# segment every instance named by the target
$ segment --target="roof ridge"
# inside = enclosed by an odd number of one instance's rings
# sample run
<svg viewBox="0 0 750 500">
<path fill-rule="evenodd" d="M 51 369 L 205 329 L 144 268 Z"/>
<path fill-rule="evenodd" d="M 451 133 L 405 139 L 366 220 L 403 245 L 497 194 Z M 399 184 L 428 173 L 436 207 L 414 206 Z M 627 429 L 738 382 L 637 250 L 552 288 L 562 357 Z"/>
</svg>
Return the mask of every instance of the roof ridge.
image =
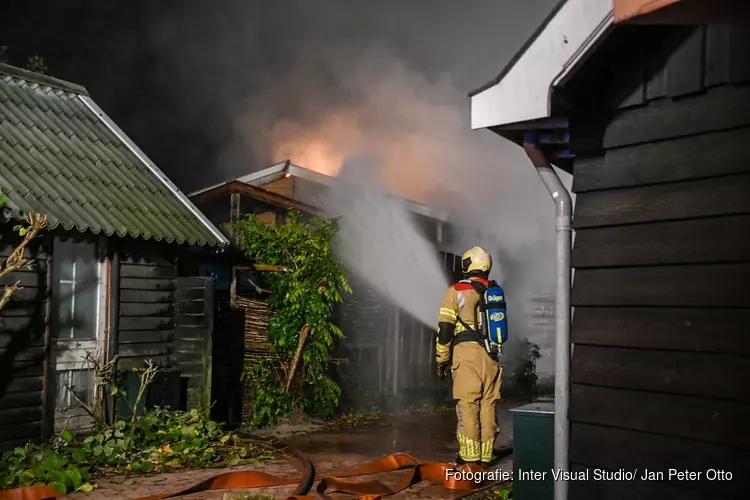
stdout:
<svg viewBox="0 0 750 500">
<path fill-rule="evenodd" d="M 89 96 L 89 94 L 86 88 L 78 84 L 50 76 L 35 72 L 11 65 L 0 63 L 0 75 L 5 75 L 23 80 L 30 83 L 35 83 L 41 85 L 50 87 L 76 94 Z"/>
</svg>

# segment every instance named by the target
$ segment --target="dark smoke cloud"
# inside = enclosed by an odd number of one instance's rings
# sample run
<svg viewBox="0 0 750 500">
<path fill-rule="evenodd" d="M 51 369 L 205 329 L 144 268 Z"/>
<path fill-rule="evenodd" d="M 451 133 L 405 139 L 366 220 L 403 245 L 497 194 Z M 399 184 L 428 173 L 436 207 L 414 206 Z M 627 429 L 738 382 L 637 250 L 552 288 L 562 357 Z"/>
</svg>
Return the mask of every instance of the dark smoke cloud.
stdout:
<svg viewBox="0 0 750 500">
<path fill-rule="evenodd" d="M 554 5 L 556 0 L 475 0 L 459 2 L 452 0 L 379 0 L 273 0 L 257 1 L 237 0 L 210 2 L 187 0 L 153 8 L 150 35 L 156 83 L 172 90 L 164 98 L 171 99 L 180 121 L 201 127 L 221 149 L 215 169 L 197 168 L 186 179 L 184 165 L 174 173 L 186 190 L 201 187 L 213 177 L 229 177 L 254 170 L 278 160 L 272 148 L 261 138 L 282 120 L 290 120 L 299 127 L 319 124 L 323 111 L 359 104 L 370 89 L 367 81 L 354 81 L 363 72 L 363 55 L 377 51 L 388 56 L 374 63 L 388 69 L 389 57 L 429 83 L 450 77 L 449 104 L 468 117 L 467 91 L 494 77 Z M 364 73 L 377 74 L 373 65 Z"/>
</svg>

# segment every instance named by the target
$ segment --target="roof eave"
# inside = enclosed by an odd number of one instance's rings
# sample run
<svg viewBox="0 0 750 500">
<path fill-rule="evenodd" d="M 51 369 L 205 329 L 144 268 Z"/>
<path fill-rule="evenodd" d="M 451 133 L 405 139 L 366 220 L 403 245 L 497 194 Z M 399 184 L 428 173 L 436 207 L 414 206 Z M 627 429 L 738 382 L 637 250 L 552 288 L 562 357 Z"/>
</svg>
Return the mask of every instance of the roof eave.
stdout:
<svg viewBox="0 0 750 500">
<path fill-rule="evenodd" d="M 471 126 L 473 130 L 534 121 L 552 117 L 551 102 L 552 89 L 569 79 L 595 47 L 605 38 L 612 26 L 613 16 L 612 0 L 568 0 L 558 6 L 554 13 L 514 62 L 494 84 L 471 96 Z"/>
<path fill-rule="evenodd" d="M 237 178 L 236 180 L 255 187 L 261 187 L 284 177 L 289 172 L 291 165 L 290 161 L 288 160 L 276 164 L 256 172 Z"/>
<path fill-rule="evenodd" d="M 469 93 L 470 98 L 498 84 L 515 65 L 544 30 L 551 20 L 555 17 L 557 13 L 567 0 L 559 0 L 557 4 L 540 25 L 536 29 L 533 33 L 523 44 L 520 48 L 502 69 L 499 74 L 490 81 L 482 85 Z"/>
<path fill-rule="evenodd" d="M 148 168 L 151 172 L 180 202 L 214 237 L 218 246 L 223 247 L 229 246 L 230 242 L 206 217 L 171 181 L 147 156 L 88 95 L 78 95 L 78 97 L 89 110 L 102 121 L 102 122 L 130 151 L 142 164 Z M 209 241 L 209 246 L 215 246 Z"/>
<path fill-rule="evenodd" d="M 268 167 L 256 172 L 239 177 L 215 184 L 190 192 L 187 196 L 191 199 L 197 196 L 234 182 L 241 182 L 256 187 L 260 187 L 283 177 L 289 169 L 290 163 L 288 160 Z"/>
<path fill-rule="evenodd" d="M 305 213 L 314 215 L 318 215 L 322 212 L 318 208 L 291 198 L 239 180 L 234 180 L 200 192 L 190 196 L 191 201 L 196 204 L 202 204 L 230 194 L 239 194 L 244 195 L 259 201 L 285 209 L 293 209 Z"/>
</svg>

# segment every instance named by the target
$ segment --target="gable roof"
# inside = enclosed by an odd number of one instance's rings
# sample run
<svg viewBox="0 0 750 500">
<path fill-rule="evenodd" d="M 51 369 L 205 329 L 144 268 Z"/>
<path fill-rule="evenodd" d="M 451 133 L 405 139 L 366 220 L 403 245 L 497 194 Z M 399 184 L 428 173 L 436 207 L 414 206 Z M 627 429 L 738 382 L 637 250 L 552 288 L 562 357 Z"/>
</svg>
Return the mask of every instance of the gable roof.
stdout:
<svg viewBox="0 0 750 500">
<path fill-rule="evenodd" d="M 314 215 L 318 215 L 322 212 L 317 208 L 307 204 L 268 190 L 238 180 L 234 180 L 204 189 L 190 195 L 190 199 L 195 203 L 199 205 L 227 195 L 235 193 L 251 197 L 256 200 L 286 209 L 294 209 L 304 213 Z"/>
<path fill-rule="evenodd" d="M 562 0 L 544 23 L 505 68 L 500 75 L 483 87 L 471 93 L 471 129 L 487 128 L 544 119 L 551 117 L 550 101 L 552 88 L 561 84 L 576 70 L 593 48 L 603 40 L 612 28 L 613 18 L 613 0 Z"/>
<path fill-rule="evenodd" d="M 288 160 L 258 171 L 224 182 L 213 185 L 190 193 L 191 199 L 195 200 L 203 194 L 234 182 L 239 182 L 253 187 L 260 188 L 287 176 L 294 177 L 299 180 L 318 186 L 331 187 L 346 181 L 336 177 L 320 173 L 294 164 Z M 411 211 L 416 214 L 435 219 L 447 221 L 447 214 L 428 206 L 409 200 L 404 200 Z M 294 199 L 295 202 L 307 205 L 320 206 L 316 199 Z"/>
<path fill-rule="evenodd" d="M 11 217 L 18 218 L 31 211 L 47 214 L 49 227 L 98 234 L 125 236 L 180 244 L 224 246 L 230 243 L 223 235 L 111 120 L 90 97 L 86 89 L 78 85 L 6 65 L 0 63 L 0 188 L 7 198 Z"/>
</svg>

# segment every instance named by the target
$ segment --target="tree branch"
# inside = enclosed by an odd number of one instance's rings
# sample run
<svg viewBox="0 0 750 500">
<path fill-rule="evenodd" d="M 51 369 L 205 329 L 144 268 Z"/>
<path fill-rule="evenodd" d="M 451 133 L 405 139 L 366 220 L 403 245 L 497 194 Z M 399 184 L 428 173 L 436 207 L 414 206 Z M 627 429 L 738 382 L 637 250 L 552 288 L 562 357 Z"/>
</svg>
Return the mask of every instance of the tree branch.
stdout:
<svg viewBox="0 0 750 500">
<path fill-rule="evenodd" d="M 22 242 L 18 245 L 7 259 L 4 267 L 0 273 L 0 279 L 10 272 L 17 270 L 32 262 L 25 259 L 23 255 L 25 250 L 28 245 L 41 231 L 47 227 L 47 216 L 39 213 L 30 213 L 27 217 L 28 227 L 24 229 Z"/>
<path fill-rule="evenodd" d="M 28 227 L 23 230 L 23 239 L 7 259 L 0 271 L 0 279 L 15 271 L 32 264 L 34 260 L 26 260 L 24 257 L 24 252 L 29 243 L 47 226 L 47 216 L 42 214 L 34 213 L 30 213 L 27 217 Z M 6 286 L 0 301 L 0 311 L 4 308 L 16 292 L 21 289 L 20 281 L 16 281 L 13 285 Z"/>
<path fill-rule="evenodd" d="M 303 349 L 311 329 L 310 324 L 305 324 L 302 328 L 299 335 L 299 340 L 297 348 L 291 364 L 290 369 L 285 388 L 285 392 L 289 392 L 296 372 L 300 362 Z"/>
<path fill-rule="evenodd" d="M 96 414 L 95 410 L 91 408 L 88 404 L 84 402 L 80 396 L 76 393 L 73 386 L 66 382 L 64 385 L 76 401 L 95 421 L 98 425 L 100 422 L 99 418 Z"/>
<path fill-rule="evenodd" d="M 13 285 L 9 285 L 5 287 L 4 293 L 0 299 L 0 311 L 5 307 L 12 297 L 20 288 L 20 281 L 16 281 Z"/>
</svg>

